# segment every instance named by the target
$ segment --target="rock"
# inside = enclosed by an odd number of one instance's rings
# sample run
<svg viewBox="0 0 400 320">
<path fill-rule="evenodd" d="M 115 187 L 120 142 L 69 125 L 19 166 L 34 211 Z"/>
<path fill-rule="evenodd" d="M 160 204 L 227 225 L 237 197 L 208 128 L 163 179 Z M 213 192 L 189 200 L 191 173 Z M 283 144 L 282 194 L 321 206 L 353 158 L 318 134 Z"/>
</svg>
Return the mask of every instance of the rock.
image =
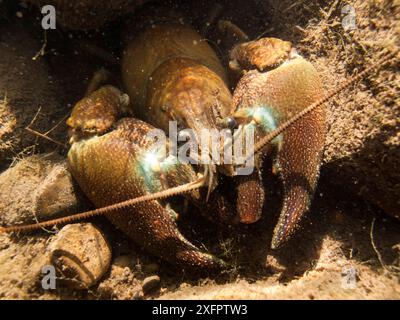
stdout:
<svg viewBox="0 0 400 320">
<path fill-rule="evenodd" d="M 104 236 L 92 223 L 82 223 L 80 224 L 73 224 L 65 226 L 56 236 L 49 246 L 50 258 L 51 263 L 56 267 L 58 279 L 61 283 L 76 289 L 88 289 L 98 282 L 109 269 L 111 261 L 111 249 Z"/>
<path fill-rule="evenodd" d="M 142 289 L 143 293 L 145 295 L 152 293 L 160 288 L 160 277 L 156 275 L 145 278 L 143 281 L 142 285 Z"/>
<path fill-rule="evenodd" d="M 72 177 L 70 173 L 67 169 L 66 161 L 60 161 L 57 165 L 53 166 L 48 174 L 36 190 L 35 199 L 35 208 L 36 216 L 40 219 L 49 218 L 56 215 L 57 213 L 64 214 L 68 213 L 78 209 L 78 205 L 79 199 L 74 189 L 74 185 Z"/>
<path fill-rule="evenodd" d="M 80 192 L 75 190 L 75 185 L 71 175 L 67 169 L 66 161 L 61 156 L 54 154 L 48 154 L 46 155 L 34 156 L 28 157 L 20 161 L 13 167 L 0 174 L 0 223 L 4 225 L 24 224 L 47 220 L 86 210 L 86 204 Z"/>
</svg>

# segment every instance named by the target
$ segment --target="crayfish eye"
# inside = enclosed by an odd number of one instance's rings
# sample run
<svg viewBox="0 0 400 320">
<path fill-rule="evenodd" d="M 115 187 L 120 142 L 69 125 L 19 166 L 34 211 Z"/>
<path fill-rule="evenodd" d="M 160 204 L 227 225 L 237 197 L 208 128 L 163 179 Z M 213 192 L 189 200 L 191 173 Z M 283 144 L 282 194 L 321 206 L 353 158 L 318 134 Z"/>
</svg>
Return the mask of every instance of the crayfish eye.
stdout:
<svg viewBox="0 0 400 320">
<path fill-rule="evenodd" d="M 231 117 L 227 117 L 225 120 L 225 124 L 227 128 L 232 129 L 236 128 L 237 126 L 237 122 L 235 118 Z"/>
</svg>

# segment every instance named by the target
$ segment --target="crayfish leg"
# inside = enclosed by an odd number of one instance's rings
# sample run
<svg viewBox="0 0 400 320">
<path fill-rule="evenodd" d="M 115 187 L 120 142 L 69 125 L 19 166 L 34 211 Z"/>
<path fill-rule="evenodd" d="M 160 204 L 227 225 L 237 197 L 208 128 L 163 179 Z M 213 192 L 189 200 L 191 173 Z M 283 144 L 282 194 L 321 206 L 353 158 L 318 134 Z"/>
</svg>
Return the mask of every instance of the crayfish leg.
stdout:
<svg viewBox="0 0 400 320">
<path fill-rule="evenodd" d="M 243 175 L 235 177 L 235 181 L 237 193 L 237 198 L 236 209 L 239 216 L 239 220 L 241 223 L 248 224 L 254 223 L 260 219 L 262 215 L 262 211 L 264 203 L 265 197 L 265 192 L 263 182 L 262 183 L 261 171 L 255 168 L 250 175 Z"/>
</svg>

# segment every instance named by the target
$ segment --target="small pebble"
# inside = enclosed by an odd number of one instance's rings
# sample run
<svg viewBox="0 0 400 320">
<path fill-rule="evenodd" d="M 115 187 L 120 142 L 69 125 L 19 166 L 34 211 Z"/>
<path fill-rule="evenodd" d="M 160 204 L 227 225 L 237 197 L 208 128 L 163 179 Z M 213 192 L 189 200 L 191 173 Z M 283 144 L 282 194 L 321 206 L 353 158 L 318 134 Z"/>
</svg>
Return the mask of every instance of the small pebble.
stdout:
<svg viewBox="0 0 400 320">
<path fill-rule="evenodd" d="M 67 168 L 67 164 L 65 159 L 58 155 L 52 154 L 45 154 L 27 157 L 17 163 L 15 166 L 11 167 L 0 174 L 0 223 L 4 225 L 27 224 L 65 216 L 82 211 L 86 208 L 84 197 L 75 190 L 75 186 L 71 175 Z"/>
<path fill-rule="evenodd" d="M 142 290 L 144 295 L 149 294 L 155 291 L 160 289 L 160 277 L 156 275 L 152 276 L 151 276 L 144 279 L 142 285 Z"/>
</svg>

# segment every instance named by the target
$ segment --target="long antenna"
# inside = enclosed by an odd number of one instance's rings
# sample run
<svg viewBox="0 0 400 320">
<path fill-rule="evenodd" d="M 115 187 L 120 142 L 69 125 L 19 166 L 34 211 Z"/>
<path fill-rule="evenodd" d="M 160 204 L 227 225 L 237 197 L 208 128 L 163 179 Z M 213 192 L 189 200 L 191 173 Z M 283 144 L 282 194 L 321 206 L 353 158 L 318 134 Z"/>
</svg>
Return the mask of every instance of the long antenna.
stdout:
<svg viewBox="0 0 400 320">
<path fill-rule="evenodd" d="M 137 198 L 131 199 L 115 204 L 70 216 L 42 222 L 35 224 L 16 226 L 4 227 L 0 227 L 0 233 L 22 232 L 26 232 L 52 226 L 76 221 L 99 215 L 110 214 L 118 210 L 130 207 L 138 203 L 165 198 L 184 193 L 194 190 L 206 185 L 206 177 L 202 176 L 193 182 L 165 190 L 152 194 L 145 195 Z M 355 76 L 347 80 L 335 89 L 331 91 L 324 97 L 314 103 L 299 113 L 283 123 L 276 129 L 272 131 L 255 145 L 253 154 L 249 156 L 249 159 L 266 146 L 270 142 L 289 127 L 308 114 L 354 83 L 360 80 L 375 69 L 378 70 L 393 60 L 397 59 L 396 55 L 400 52 L 397 49 L 381 58 L 377 62 Z"/>
<path fill-rule="evenodd" d="M 192 182 L 172 188 L 167 189 L 156 193 L 144 195 L 140 197 L 127 200 L 119 203 L 104 207 L 73 215 L 56 219 L 40 222 L 40 223 L 25 225 L 5 227 L 0 227 L 0 233 L 25 232 L 31 231 L 56 225 L 70 223 L 75 221 L 89 218 L 94 216 L 103 215 L 114 213 L 119 210 L 127 208 L 139 203 L 165 198 L 188 192 L 201 187 L 205 184 L 205 179 L 203 175 L 196 180 Z"/>
</svg>

